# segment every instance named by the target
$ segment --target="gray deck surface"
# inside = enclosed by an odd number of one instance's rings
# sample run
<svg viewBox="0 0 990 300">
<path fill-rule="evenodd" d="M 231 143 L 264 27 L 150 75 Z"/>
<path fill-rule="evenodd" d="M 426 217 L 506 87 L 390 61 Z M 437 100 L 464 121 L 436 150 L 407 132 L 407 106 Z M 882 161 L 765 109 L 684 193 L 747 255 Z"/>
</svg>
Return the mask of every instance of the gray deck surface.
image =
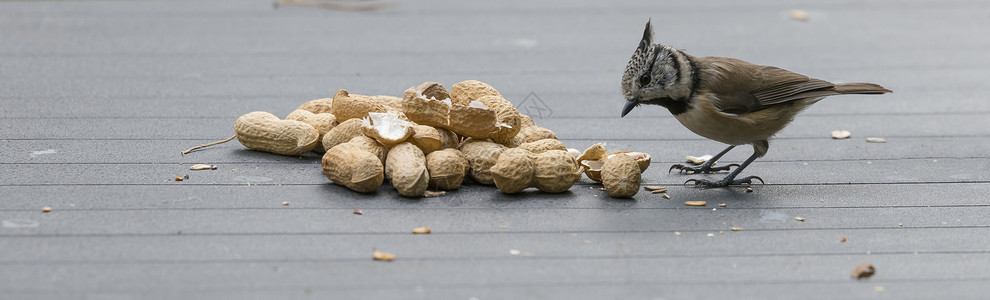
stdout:
<svg viewBox="0 0 990 300">
<path fill-rule="evenodd" d="M 342 298 L 367 299 L 984 299 L 990 290 L 990 54 L 990 1 L 732 1 L 485 1 L 336 2 L 342 6 L 392 4 L 376 10 L 356 11 L 285 5 L 275 10 L 268 0 L 250 1 L 0 1 L 0 293 L 1 299 L 215 299 Z M 321 173 L 318 154 L 290 157 L 247 150 L 235 141 L 180 157 L 181 149 L 230 136 L 236 116 L 259 109 L 283 116 L 306 100 L 327 97 L 342 87 L 354 93 L 400 95 L 404 89 L 428 80 L 452 84 L 469 78 L 489 82 L 517 106 L 533 93 L 550 111 L 520 107 L 574 149 L 607 140 L 609 149 L 647 151 L 655 157 L 644 182 L 669 187 L 672 200 L 642 191 L 632 200 L 610 199 L 586 178 L 564 194 L 501 194 L 492 187 L 469 184 L 440 198 L 403 199 L 388 185 L 368 196 L 331 184 Z M 777 66 L 827 80 L 878 82 L 896 92 L 888 95 L 832 97 L 807 110 L 772 142 L 770 153 L 743 172 L 766 179 L 749 194 L 741 188 L 703 190 L 679 186 L 690 176 L 665 172 L 686 155 L 715 154 L 724 146 L 693 135 L 661 108 L 641 107 L 620 120 L 619 78 L 648 18 L 653 18 L 657 40 L 700 56 L 726 56 Z M 868 280 L 851 280 L 849 273 L 860 263 L 873 263 L 878 273 Z M 374 248 L 398 255 L 395 262 L 371 261 Z M 752 152 L 742 146 L 723 160 L 738 163 Z M 808 23 L 788 19 L 791 8 L 809 11 Z M 220 165 L 216 171 L 188 171 L 194 162 Z M 851 140 L 831 140 L 830 130 L 851 130 Z M 685 207 L 686 200 L 707 200 L 708 207 Z M 432 227 L 431 235 L 411 235 L 411 228 Z M 888 143 L 867 143 L 864 137 L 885 137 Z"/>
</svg>

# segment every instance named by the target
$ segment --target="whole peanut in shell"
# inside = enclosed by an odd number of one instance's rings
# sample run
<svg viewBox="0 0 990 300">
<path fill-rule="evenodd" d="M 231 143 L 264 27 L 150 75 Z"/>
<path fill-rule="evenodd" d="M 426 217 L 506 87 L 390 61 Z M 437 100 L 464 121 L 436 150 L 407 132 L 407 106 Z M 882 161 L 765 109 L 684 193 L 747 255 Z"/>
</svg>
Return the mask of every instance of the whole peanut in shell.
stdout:
<svg viewBox="0 0 990 300">
<path fill-rule="evenodd" d="M 319 135 L 319 131 L 307 123 L 291 120 L 282 120 L 270 113 L 257 111 L 240 116 L 235 122 L 235 133 L 239 142 L 247 148 L 262 151 L 285 155 L 296 155 L 313 150 Z"/>
</svg>

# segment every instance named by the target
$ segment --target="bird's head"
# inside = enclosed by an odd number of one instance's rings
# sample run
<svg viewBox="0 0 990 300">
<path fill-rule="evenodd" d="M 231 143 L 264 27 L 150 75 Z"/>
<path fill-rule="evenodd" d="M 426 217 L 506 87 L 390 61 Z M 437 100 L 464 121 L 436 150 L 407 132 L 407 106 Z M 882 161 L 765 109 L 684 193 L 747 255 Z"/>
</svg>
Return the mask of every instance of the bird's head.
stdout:
<svg viewBox="0 0 990 300">
<path fill-rule="evenodd" d="M 642 104 L 662 105 L 664 101 L 687 101 L 693 87 L 693 70 L 689 59 L 686 55 L 675 49 L 668 46 L 653 43 L 653 33 L 651 22 L 648 21 L 641 41 L 627 64 L 622 80 L 621 87 L 626 103 L 620 116 L 625 116 L 635 107 Z"/>
</svg>

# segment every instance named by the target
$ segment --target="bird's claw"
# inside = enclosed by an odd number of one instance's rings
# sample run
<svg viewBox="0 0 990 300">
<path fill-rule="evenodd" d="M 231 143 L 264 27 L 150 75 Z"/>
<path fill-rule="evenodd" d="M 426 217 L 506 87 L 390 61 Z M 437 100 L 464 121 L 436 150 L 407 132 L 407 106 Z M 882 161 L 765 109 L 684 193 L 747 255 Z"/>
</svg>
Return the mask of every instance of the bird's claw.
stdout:
<svg viewBox="0 0 990 300">
<path fill-rule="evenodd" d="M 728 165 L 715 167 L 710 165 L 706 166 L 705 165 L 697 166 L 687 166 L 680 164 L 675 164 L 668 170 L 668 174 L 674 169 L 678 169 L 680 173 L 688 172 L 689 174 L 708 173 L 712 173 L 722 171 L 729 171 L 731 167 L 739 167 L 739 164 L 730 164 Z"/>
<path fill-rule="evenodd" d="M 684 185 L 688 185 L 688 184 L 693 182 L 695 187 L 708 188 L 722 187 L 740 185 L 744 184 L 751 185 L 753 184 L 753 180 L 759 180 L 761 184 L 765 184 L 764 180 L 757 176 L 749 176 L 740 179 L 730 180 L 727 178 L 717 181 L 711 181 L 704 179 L 690 179 L 685 181 Z"/>
</svg>

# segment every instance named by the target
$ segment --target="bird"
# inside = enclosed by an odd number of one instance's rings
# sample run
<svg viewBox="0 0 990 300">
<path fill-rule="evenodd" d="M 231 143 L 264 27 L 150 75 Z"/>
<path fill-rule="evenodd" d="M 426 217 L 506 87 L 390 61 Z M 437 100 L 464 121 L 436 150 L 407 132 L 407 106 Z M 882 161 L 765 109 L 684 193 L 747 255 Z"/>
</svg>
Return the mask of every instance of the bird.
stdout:
<svg viewBox="0 0 990 300">
<path fill-rule="evenodd" d="M 875 83 L 833 83 L 799 74 L 777 67 L 753 64 L 742 60 L 724 57 L 696 57 L 667 45 L 654 44 L 651 20 L 648 20 L 642 39 L 629 61 L 622 76 L 621 89 L 626 101 L 619 117 L 624 117 L 633 109 L 641 105 L 656 105 L 667 109 L 681 124 L 694 133 L 729 146 L 699 166 L 673 165 L 668 171 L 675 170 L 694 174 L 730 171 L 722 180 L 690 179 L 684 183 L 704 188 L 723 187 L 743 184 L 752 185 L 754 180 L 765 181 L 756 175 L 736 179 L 742 170 L 767 153 L 770 139 L 792 121 L 798 113 L 827 96 L 849 94 L 884 94 L 893 92 Z M 751 144 L 755 152 L 741 164 L 714 166 L 721 157 L 737 146 Z"/>
</svg>

